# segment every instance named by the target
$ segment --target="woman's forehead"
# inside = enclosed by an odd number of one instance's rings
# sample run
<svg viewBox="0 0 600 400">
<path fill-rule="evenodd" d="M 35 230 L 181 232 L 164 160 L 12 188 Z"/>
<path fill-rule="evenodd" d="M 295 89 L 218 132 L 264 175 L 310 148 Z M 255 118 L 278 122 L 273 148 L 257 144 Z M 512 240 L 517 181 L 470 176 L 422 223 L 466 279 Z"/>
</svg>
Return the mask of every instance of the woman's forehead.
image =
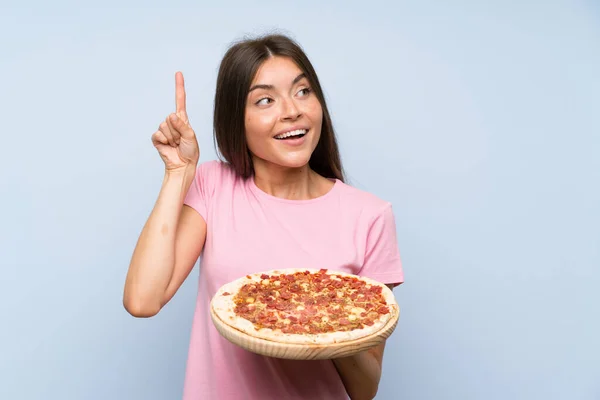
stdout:
<svg viewBox="0 0 600 400">
<path fill-rule="evenodd" d="M 304 73 L 291 58 L 285 57 L 279 57 L 275 56 L 268 59 L 260 66 L 251 84 L 254 85 L 287 86 L 293 84 L 297 77 Z"/>
</svg>

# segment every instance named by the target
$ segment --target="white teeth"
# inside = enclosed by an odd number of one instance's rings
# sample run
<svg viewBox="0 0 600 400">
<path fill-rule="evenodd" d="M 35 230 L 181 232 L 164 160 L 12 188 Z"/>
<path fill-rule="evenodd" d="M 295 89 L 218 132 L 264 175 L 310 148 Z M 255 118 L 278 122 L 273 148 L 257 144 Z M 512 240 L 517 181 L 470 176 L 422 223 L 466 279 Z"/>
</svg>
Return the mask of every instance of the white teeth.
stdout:
<svg viewBox="0 0 600 400">
<path fill-rule="evenodd" d="M 296 130 L 292 131 L 282 134 L 276 136 L 275 138 L 278 139 L 282 139 L 293 136 L 306 134 L 307 130 L 303 129 L 298 129 L 300 130 Z"/>
</svg>

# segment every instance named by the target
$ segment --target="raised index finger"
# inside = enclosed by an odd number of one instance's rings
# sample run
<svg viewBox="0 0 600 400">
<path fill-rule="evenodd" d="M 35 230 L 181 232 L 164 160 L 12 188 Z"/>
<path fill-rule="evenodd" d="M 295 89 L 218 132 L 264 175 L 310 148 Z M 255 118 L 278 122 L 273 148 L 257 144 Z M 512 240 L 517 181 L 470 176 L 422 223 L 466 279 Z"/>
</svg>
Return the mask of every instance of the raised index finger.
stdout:
<svg viewBox="0 0 600 400">
<path fill-rule="evenodd" d="M 185 91 L 183 74 L 180 72 L 176 72 L 176 112 L 180 118 L 187 119 L 186 110 L 186 95 Z"/>
</svg>

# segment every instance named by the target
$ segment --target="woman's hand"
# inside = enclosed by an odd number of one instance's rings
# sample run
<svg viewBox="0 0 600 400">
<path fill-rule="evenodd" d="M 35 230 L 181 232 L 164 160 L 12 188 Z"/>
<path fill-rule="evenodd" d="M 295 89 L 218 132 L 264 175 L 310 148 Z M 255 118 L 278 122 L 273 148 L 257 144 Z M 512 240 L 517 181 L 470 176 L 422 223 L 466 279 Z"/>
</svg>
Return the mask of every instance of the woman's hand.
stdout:
<svg viewBox="0 0 600 400">
<path fill-rule="evenodd" d="M 159 130 L 152 135 L 152 142 L 158 151 L 163 161 L 168 172 L 183 169 L 189 166 L 194 166 L 198 163 L 199 157 L 199 148 L 195 133 L 189 123 L 186 110 L 186 97 L 183 76 L 181 72 L 176 72 L 176 112 L 169 115 L 159 126 Z"/>
</svg>

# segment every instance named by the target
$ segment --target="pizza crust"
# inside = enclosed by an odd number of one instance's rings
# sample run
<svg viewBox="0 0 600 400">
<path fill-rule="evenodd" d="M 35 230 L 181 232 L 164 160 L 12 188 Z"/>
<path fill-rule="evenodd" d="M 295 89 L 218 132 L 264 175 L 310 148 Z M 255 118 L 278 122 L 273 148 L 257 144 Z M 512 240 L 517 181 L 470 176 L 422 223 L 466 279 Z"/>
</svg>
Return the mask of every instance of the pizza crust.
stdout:
<svg viewBox="0 0 600 400">
<path fill-rule="evenodd" d="M 388 321 L 398 313 L 398 307 L 393 293 L 386 285 L 369 278 L 332 270 L 327 270 L 326 275 L 337 275 L 357 278 L 364 281 L 368 284 L 382 287 L 382 294 L 390 310 L 388 314 L 381 315 L 375 320 L 373 325 L 353 330 L 311 334 L 307 333 L 297 334 L 286 333 L 268 328 L 257 329 L 252 322 L 235 314 L 235 304 L 233 300 L 236 293 L 246 284 L 251 283 L 260 284 L 262 274 L 272 275 L 281 274 L 292 274 L 307 271 L 314 273 L 320 271 L 316 269 L 303 269 L 292 268 L 266 271 L 242 277 L 224 285 L 217 291 L 211 302 L 211 306 L 214 313 L 222 322 L 229 326 L 253 337 L 280 343 L 297 344 L 324 345 L 347 342 L 362 338 L 376 333 L 384 327 Z M 225 296 L 224 293 L 231 293 Z"/>
</svg>

